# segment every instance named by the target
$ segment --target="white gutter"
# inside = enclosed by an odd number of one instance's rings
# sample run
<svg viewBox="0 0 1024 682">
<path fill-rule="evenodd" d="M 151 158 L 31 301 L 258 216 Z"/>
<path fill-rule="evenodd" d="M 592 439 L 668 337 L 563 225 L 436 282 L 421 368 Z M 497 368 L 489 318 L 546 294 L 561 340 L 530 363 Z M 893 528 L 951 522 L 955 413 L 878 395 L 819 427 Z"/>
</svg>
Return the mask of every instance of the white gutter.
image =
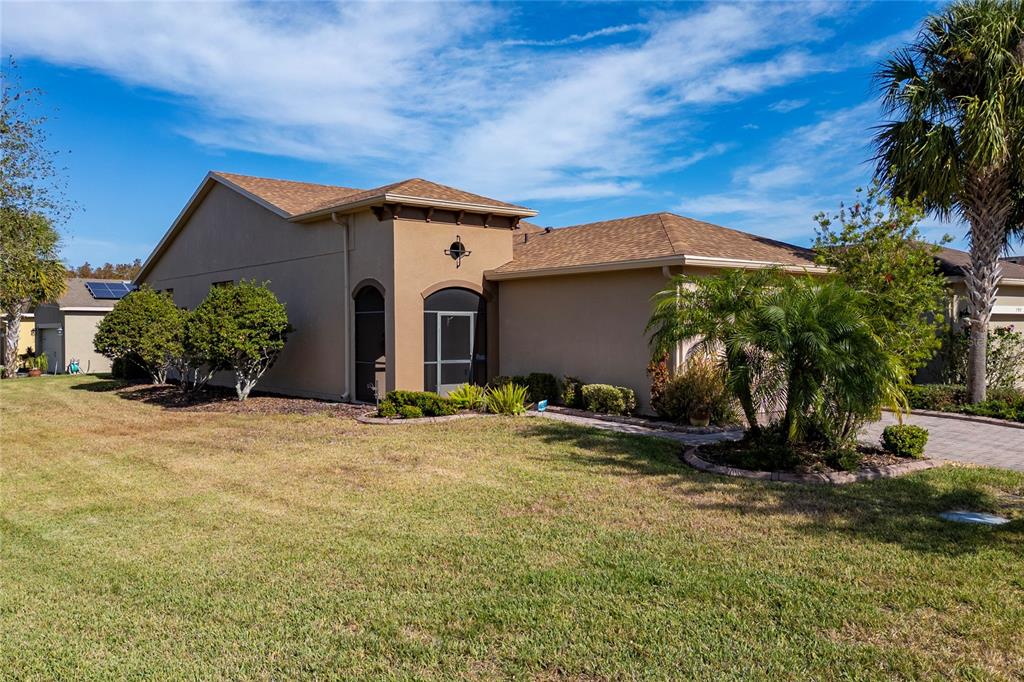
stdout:
<svg viewBox="0 0 1024 682">
<path fill-rule="evenodd" d="M 698 256 L 675 255 L 662 257 L 543 268 L 520 271 L 511 271 L 489 270 L 484 273 L 488 280 L 497 281 L 523 278 L 616 271 L 677 265 L 686 266 L 699 266 L 715 268 L 736 268 L 751 269 L 771 267 L 779 267 L 786 272 L 829 273 L 828 267 L 816 265 L 796 265 L 765 261 L 757 261 Z"/>
<path fill-rule="evenodd" d="M 342 249 L 344 264 L 343 284 L 344 290 L 343 296 L 344 304 L 344 327 L 345 331 L 344 350 L 344 385 L 345 389 L 341 397 L 342 402 L 350 402 L 352 393 L 351 388 L 350 350 L 352 342 L 351 317 L 350 274 L 349 239 L 350 220 L 346 217 L 344 222 L 339 221 L 337 213 L 331 212 L 331 221 L 343 227 L 343 245 Z"/>
<path fill-rule="evenodd" d="M 62 307 L 57 308 L 63 312 L 109 312 L 113 310 L 113 307 Z"/>
</svg>

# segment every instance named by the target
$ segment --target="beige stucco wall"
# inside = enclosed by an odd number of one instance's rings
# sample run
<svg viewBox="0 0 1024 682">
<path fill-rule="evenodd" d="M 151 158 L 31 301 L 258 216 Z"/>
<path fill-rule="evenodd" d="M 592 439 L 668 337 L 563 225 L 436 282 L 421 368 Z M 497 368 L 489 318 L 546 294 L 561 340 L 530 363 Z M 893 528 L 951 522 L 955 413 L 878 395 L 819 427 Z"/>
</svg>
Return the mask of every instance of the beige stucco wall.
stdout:
<svg viewBox="0 0 1024 682">
<path fill-rule="evenodd" d="M 78 358 L 81 372 L 90 373 L 104 373 L 111 371 L 111 361 L 94 351 L 93 341 L 96 329 L 107 313 L 103 312 L 94 313 L 65 311 L 64 316 L 64 354 L 61 366 L 57 371 L 63 371 L 72 358 Z"/>
<path fill-rule="evenodd" d="M 991 319 L 991 325 L 995 327 L 1004 327 L 1013 325 L 1020 329 L 1024 324 L 1024 285 L 1000 285 L 997 291 L 996 310 Z M 962 319 L 966 317 L 967 300 L 965 283 L 956 281 L 951 287 L 952 291 L 956 298 L 958 308 Z"/>
<path fill-rule="evenodd" d="M 412 390 L 423 390 L 423 316 L 424 293 L 436 286 L 460 286 L 480 292 L 484 291 L 484 272 L 508 262 L 512 257 L 512 241 L 509 229 L 396 220 L 394 224 L 394 290 L 387 300 L 393 306 L 394 332 L 388 338 L 389 358 L 394 358 L 395 385 Z M 498 357 L 498 326 L 495 320 L 498 312 L 493 296 L 488 306 L 488 346 L 489 370 L 492 375 L 497 369 L 494 359 Z M 463 259 L 460 266 L 443 252 L 455 241 L 458 235 L 471 255 Z"/>
<path fill-rule="evenodd" d="M 345 348 L 348 344 L 350 363 L 354 361 L 354 340 L 347 332 L 346 309 L 351 317 L 352 296 L 369 279 L 384 290 L 387 359 L 386 388 L 421 389 L 423 384 L 423 293 L 441 284 L 483 291 L 485 270 L 496 268 L 512 258 L 510 230 L 399 219 L 378 221 L 370 210 L 340 218 L 348 222 L 349 280 L 345 291 L 344 227 L 328 220 L 313 224 L 293 224 L 221 185 L 214 185 L 143 281 L 156 289 L 172 289 L 176 304 L 191 308 L 199 304 L 214 282 L 246 279 L 270 282 L 270 287 L 287 306 L 290 322 L 296 328 L 278 362 L 259 383 L 259 390 L 337 399 L 345 390 Z M 459 267 L 444 252 L 458 235 L 472 253 Z M 492 328 L 488 352 L 497 371 L 497 311 L 492 309 L 488 315 Z M 223 376 L 217 382 L 231 384 L 231 378 Z M 355 382 L 354 369 L 350 364 L 350 381 Z"/>
<path fill-rule="evenodd" d="M 646 372 L 650 351 L 644 329 L 651 312 L 650 297 L 666 285 L 667 280 L 660 267 L 647 269 L 500 281 L 499 288 L 501 350 L 500 369 L 502 374 L 509 375 L 533 372 L 549 372 L 558 376 L 573 375 L 588 383 L 607 383 L 631 388 L 637 393 L 640 411 L 650 413 L 649 381 Z"/>
<path fill-rule="evenodd" d="M 156 289 L 172 289 L 176 304 L 192 309 L 201 302 L 214 282 L 243 279 L 269 282 L 270 288 L 286 306 L 294 331 L 276 365 L 260 380 L 259 390 L 338 399 L 344 390 L 344 336 L 343 236 L 340 228 L 328 220 L 313 224 L 293 224 L 218 183 L 212 188 L 143 281 Z M 233 384 L 231 377 L 218 377 L 218 383 Z"/>
</svg>

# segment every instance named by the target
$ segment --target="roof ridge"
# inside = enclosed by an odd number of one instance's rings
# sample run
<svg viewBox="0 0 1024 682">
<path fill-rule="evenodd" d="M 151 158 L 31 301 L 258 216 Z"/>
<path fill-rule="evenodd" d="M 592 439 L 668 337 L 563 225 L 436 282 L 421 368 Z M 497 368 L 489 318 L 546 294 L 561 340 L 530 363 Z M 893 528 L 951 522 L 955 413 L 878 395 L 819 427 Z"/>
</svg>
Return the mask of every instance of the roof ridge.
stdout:
<svg viewBox="0 0 1024 682">
<path fill-rule="evenodd" d="M 230 180 L 231 177 L 277 182 L 298 185 L 303 185 L 321 187 L 360 191 L 364 190 L 339 185 L 293 180 L 263 176 L 259 176 L 223 171 L 210 171 L 211 174 L 223 177 Z"/>
</svg>

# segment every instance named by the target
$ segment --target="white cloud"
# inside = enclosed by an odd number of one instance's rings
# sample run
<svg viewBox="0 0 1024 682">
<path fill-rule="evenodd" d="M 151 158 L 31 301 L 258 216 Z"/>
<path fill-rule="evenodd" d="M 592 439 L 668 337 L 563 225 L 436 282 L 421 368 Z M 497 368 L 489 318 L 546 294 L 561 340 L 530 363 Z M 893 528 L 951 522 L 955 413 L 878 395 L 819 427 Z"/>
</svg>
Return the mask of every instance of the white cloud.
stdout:
<svg viewBox="0 0 1024 682">
<path fill-rule="evenodd" d="M 815 224 L 812 218 L 817 212 L 837 209 L 840 201 L 851 197 L 855 188 L 868 182 L 872 174 L 870 140 L 870 128 L 878 118 L 877 104 L 871 101 L 857 106 L 824 114 L 816 123 L 794 129 L 774 142 L 763 156 L 767 160 L 736 169 L 728 190 L 683 199 L 679 206 L 681 212 L 757 233 L 806 243 L 813 238 Z"/>
<path fill-rule="evenodd" d="M 827 33 L 817 23 L 835 9 L 827 4 L 715 5 L 652 16 L 647 24 L 612 26 L 525 50 L 495 42 L 505 16 L 500 7 L 455 3 L 350 4 L 120 3 L 4 3 L 3 43 L 9 51 L 67 66 L 94 69 L 127 83 L 175 95 L 195 108 L 196 121 L 179 131 L 203 144 L 328 162 L 344 167 L 372 167 L 419 175 L 514 200 L 611 196 L 637 190 L 654 169 L 695 163 L 716 151 L 714 141 L 699 140 L 686 118 L 721 103 L 734 102 L 832 66 L 806 50 Z M 627 33 L 638 36 L 623 44 L 592 40 Z"/>
<path fill-rule="evenodd" d="M 774 103 L 768 107 L 771 110 L 780 113 L 788 113 L 803 107 L 809 103 L 809 99 L 783 99 Z"/>
<path fill-rule="evenodd" d="M 503 41 L 502 45 L 509 46 L 550 47 L 570 45 L 588 41 L 593 39 L 637 31 L 645 28 L 645 24 L 625 24 L 616 26 L 611 26 L 581 34 L 574 34 L 561 39 L 545 40 L 515 39 Z"/>
</svg>

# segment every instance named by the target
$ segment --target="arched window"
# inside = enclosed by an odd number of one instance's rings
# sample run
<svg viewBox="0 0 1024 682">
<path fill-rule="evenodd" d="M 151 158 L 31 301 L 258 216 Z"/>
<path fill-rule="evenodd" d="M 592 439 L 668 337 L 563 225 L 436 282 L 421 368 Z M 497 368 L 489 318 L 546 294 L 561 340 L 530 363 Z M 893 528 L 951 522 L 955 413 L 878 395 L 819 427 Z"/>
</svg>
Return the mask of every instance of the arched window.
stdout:
<svg viewBox="0 0 1024 682">
<path fill-rule="evenodd" d="M 374 286 L 364 286 L 355 295 L 355 396 L 357 400 L 371 402 L 375 400 L 375 388 L 378 395 L 383 396 L 385 386 L 384 377 L 386 366 L 385 306 L 383 294 Z"/>
<path fill-rule="evenodd" d="M 445 395 L 454 388 L 465 383 L 485 384 L 486 380 L 486 301 L 474 291 L 458 288 L 442 289 L 427 297 L 424 303 L 424 389 Z"/>
</svg>

